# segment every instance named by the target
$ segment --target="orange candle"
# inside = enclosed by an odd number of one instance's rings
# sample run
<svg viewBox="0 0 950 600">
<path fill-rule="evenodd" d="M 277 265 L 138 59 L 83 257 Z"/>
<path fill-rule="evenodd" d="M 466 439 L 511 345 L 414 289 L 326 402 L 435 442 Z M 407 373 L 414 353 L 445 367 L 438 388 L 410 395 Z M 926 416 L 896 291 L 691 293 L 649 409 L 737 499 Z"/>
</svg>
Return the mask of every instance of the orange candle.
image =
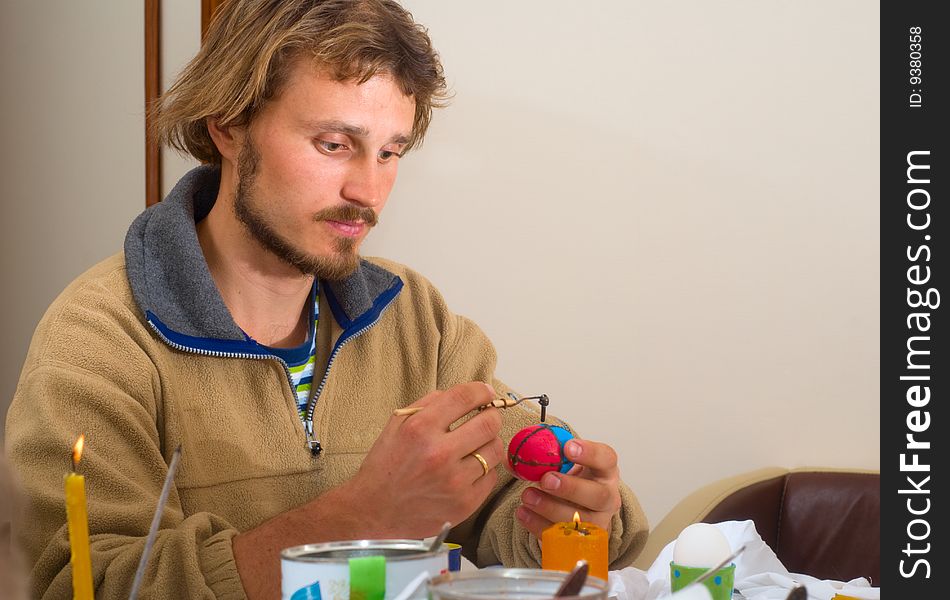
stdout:
<svg viewBox="0 0 950 600">
<path fill-rule="evenodd" d="M 608 543 L 609 537 L 606 531 L 595 524 L 581 521 L 579 514 L 575 512 L 573 522 L 561 522 L 553 524 L 542 532 L 542 569 L 571 571 L 579 560 L 587 560 L 589 567 L 589 574 L 607 581 L 608 575 Z"/>
<path fill-rule="evenodd" d="M 84 485 L 84 476 L 80 475 L 75 472 L 82 453 L 85 436 L 81 435 L 74 446 L 72 459 L 73 467 L 72 471 L 65 476 L 65 494 L 69 536 L 71 551 L 71 561 L 73 581 L 73 600 L 93 600 L 94 596 L 93 591 L 88 527 L 87 508 Z"/>
</svg>

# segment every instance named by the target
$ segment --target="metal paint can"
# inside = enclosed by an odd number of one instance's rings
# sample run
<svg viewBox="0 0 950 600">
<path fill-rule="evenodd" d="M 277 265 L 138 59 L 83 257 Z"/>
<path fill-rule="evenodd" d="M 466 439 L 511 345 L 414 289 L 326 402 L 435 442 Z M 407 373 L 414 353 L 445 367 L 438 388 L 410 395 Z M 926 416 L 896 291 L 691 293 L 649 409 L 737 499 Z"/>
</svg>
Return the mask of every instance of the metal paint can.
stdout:
<svg viewBox="0 0 950 600">
<path fill-rule="evenodd" d="M 567 576 L 567 572 L 533 569 L 488 568 L 476 571 L 457 572 L 444 574 L 430 580 L 428 586 L 429 600 L 537 600 L 545 598 L 552 598 Z M 569 597 L 575 600 L 607 600 L 607 584 L 600 578 L 588 577 L 578 596 Z"/>
<path fill-rule="evenodd" d="M 418 540 L 393 539 L 389 540 L 365 540 L 332 542 L 299 546 L 284 549 L 281 553 L 281 600 L 291 600 L 296 593 L 299 598 L 315 598 L 314 592 L 302 592 L 319 582 L 318 594 L 321 600 L 350 600 L 350 559 L 364 559 L 368 557 L 383 557 L 385 561 L 385 599 L 389 600 L 398 594 L 423 571 L 428 571 L 430 578 L 447 571 L 449 548 L 445 543 L 438 551 L 430 551 L 428 544 Z M 412 598 L 426 598 L 426 586 L 421 584 Z"/>
</svg>

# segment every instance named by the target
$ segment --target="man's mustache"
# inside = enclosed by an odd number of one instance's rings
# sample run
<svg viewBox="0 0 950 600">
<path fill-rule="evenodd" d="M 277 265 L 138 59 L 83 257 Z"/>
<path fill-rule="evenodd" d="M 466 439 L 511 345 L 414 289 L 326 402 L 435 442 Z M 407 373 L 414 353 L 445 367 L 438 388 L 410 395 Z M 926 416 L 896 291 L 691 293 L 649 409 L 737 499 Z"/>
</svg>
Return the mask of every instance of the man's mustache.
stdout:
<svg viewBox="0 0 950 600">
<path fill-rule="evenodd" d="M 371 227 L 375 226 L 378 221 L 377 214 L 370 208 L 354 206 L 350 204 L 324 208 L 313 215 L 314 221 L 337 221 L 346 222 L 361 221 Z"/>
</svg>

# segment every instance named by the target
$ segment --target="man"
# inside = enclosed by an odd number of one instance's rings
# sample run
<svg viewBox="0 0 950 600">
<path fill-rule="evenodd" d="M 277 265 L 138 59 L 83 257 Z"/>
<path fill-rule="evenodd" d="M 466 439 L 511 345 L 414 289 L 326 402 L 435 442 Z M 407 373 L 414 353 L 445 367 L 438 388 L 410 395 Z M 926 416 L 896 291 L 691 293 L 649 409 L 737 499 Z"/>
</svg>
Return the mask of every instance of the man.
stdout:
<svg viewBox="0 0 950 600">
<path fill-rule="evenodd" d="M 399 264 L 359 258 L 358 248 L 387 201 L 401 156 L 420 141 L 445 88 L 441 66 L 426 34 L 400 6 L 390 0 L 234 0 L 223 7 L 201 50 L 163 99 L 158 113 L 160 138 L 210 164 L 189 172 L 163 202 L 139 215 L 128 232 L 124 251 L 81 276 L 53 304 L 37 329 L 6 424 L 9 454 L 33 502 L 21 533 L 32 561 L 34 595 L 59 599 L 70 590 L 69 548 L 62 507 L 62 472 L 75 436 L 87 435 L 80 469 L 86 476 L 96 598 L 126 598 L 171 456 L 180 444 L 183 456 L 141 591 L 143 597 L 275 598 L 279 589 L 279 553 L 282 548 L 328 540 L 430 536 L 447 520 L 455 526 L 450 537 L 479 565 L 538 566 L 538 535 L 551 522 L 570 519 L 574 511 L 611 531 L 610 556 L 614 568 L 629 564 L 646 540 L 646 523 L 635 497 L 620 481 L 616 456 L 610 446 L 582 439 L 567 446 L 578 467 L 572 474 L 550 474 L 535 488 L 496 468 L 504 459 L 504 440 L 539 418 L 521 405 L 504 411 L 476 409 L 513 391 L 494 377 L 495 350 L 474 323 L 451 313 L 426 279 Z M 423 408 L 412 416 L 393 416 L 394 409 L 411 405 Z"/>
</svg>

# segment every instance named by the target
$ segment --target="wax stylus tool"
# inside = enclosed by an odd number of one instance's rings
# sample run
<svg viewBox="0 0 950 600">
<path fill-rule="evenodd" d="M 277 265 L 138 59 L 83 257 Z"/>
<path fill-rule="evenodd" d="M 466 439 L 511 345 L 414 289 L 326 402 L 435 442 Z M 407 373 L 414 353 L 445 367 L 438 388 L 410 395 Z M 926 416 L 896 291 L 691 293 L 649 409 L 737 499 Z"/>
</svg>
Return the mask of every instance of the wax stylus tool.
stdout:
<svg viewBox="0 0 950 600">
<path fill-rule="evenodd" d="M 541 408 L 540 422 L 545 422 L 546 416 L 546 409 L 550 402 L 549 398 L 545 393 L 538 396 L 530 396 L 518 398 L 513 392 L 508 392 L 509 398 L 515 401 L 515 405 L 526 400 L 537 400 Z"/>
<path fill-rule="evenodd" d="M 541 406 L 541 421 L 545 421 L 546 409 L 549 403 L 547 395 L 524 397 L 519 398 L 512 393 L 508 393 L 508 398 L 498 398 L 480 407 L 480 409 L 495 408 L 506 409 L 517 405 L 527 400 L 537 400 Z M 421 406 L 394 409 L 393 416 L 409 416 L 417 413 L 426 407 Z"/>
</svg>

